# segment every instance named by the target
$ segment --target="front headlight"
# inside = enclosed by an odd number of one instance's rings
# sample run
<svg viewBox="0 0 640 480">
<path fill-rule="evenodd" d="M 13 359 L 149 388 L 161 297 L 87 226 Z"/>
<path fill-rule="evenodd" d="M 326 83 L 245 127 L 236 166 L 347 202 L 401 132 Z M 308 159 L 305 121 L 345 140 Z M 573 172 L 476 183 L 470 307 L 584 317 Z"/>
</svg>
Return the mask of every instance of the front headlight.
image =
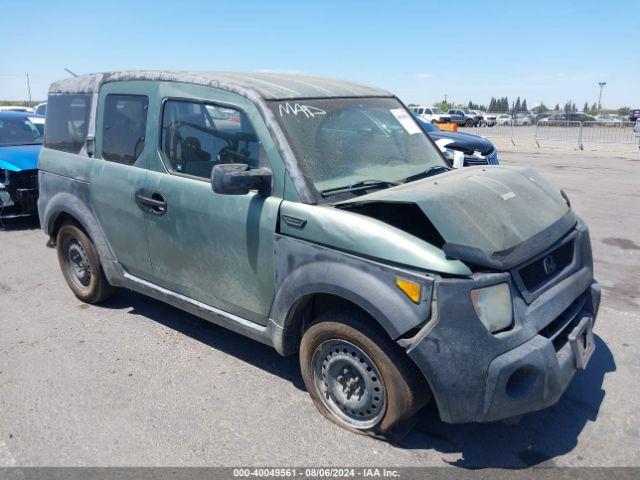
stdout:
<svg viewBox="0 0 640 480">
<path fill-rule="evenodd" d="M 501 283 L 487 287 L 478 289 L 471 290 L 471 298 L 474 308 L 479 319 L 489 331 L 493 333 L 507 328 L 512 324 L 513 318 L 513 313 L 511 297 L 508 283 Z"/>
</svg>

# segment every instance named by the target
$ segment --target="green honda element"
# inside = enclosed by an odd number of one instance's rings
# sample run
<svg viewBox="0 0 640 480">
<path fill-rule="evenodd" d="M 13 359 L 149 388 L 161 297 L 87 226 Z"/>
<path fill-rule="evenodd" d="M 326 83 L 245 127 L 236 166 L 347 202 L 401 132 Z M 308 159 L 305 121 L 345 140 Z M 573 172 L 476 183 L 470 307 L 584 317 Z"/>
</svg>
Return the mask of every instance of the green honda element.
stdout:
<svg viewBox="0 0 640 480">
<path fill-rule="evenodd" d="M 389 92 L 341 80 L 294 75 L 144 71 L 93 74 L 60 81 L 50 87 L 45 138 L 39 165 L 41 225 L 57 252 L 63 276 L 76 296 L 86 303 L 101 303 L 122 287 L 148 295 L 274 347 L 282 355 L 298 354 L 304 383 L 321 414 L 354 432 L 390 437 L 405 434 L 417 412 L 433 397 L 443 422 L 493 421 L 548 407 L 559 399 L 576 371 L 585 369 L 595 346 L 592 328 L 599 307 L 600 289 L 595 281 L 588 228 L 572 211 L 568 197 L 531 169 L 488 166 L 454 170 L 403 104 Z"/>
</svg>

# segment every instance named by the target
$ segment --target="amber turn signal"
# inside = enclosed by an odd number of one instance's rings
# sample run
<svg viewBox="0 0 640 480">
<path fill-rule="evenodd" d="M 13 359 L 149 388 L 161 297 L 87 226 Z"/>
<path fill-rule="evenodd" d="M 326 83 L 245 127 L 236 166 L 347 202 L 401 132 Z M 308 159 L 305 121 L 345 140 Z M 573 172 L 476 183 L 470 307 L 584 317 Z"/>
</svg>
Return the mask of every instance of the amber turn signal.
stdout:
<svg viewBox="0 0 640 480">
<path fill-rule="evenodd" d="M 400 278 L 396 278 L 395 282 L 398 287 L 415 303 L 419 303 L 421 294 L 421 284 L 408 280 Z"/>
</svg>

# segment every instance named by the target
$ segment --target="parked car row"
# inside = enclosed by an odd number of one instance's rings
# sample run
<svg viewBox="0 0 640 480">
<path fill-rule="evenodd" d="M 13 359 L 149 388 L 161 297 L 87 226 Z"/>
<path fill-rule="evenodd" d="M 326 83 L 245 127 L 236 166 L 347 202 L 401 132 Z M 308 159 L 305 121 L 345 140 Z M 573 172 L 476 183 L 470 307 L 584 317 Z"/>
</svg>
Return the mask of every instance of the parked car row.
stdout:
<svg viewBox="0 0 640 480">
<path fill-rule="evenodd" d="M 411 108 L 412 113 L 424 120 L 435 123 L 454 123 L 460 126 L 464 126 L 468 127 L 475 126 L 494 126 L 496 123 L 496 116 L 491 114 L 477 110 L 463 109 L 449 109 L 447 113 L 437 107 L 418 105 Z"/>
<path fill-rule="evenodd" d="M 31 107 L 20 105 L 4 105 L 0 106 L 0 112 L 8 111 L 10 112 L 33 113 L 37 115 L 44 116 L 46 113 L 46 102 L 44 102 L 39 104 L 35 107 Z"/>
<path fill-rule="evenodd" d="M 35 113 L 35 112 L 34 108 L 26 106 L 18 105 L 4 105 L 0 106 L 0 112 L 9 112 L 30 113 Z"/>
<path fill-rule="evenodd" d="M 540 122 L 546 123 L 551 122 L 588 122 L 596 125 L 609 126 L 615 126 L 628 125 L 630 121 L 634 121 L 627 117 L 611 114 L 604 114 L 593 116 L 580 112 L 570 112 L 535 114 L 521 112 L 514 116 L 509 114 L 501 114 L 497 116 L 497 125 L 512 125 L 521 126 L 534 125 Z"/>
</svg>

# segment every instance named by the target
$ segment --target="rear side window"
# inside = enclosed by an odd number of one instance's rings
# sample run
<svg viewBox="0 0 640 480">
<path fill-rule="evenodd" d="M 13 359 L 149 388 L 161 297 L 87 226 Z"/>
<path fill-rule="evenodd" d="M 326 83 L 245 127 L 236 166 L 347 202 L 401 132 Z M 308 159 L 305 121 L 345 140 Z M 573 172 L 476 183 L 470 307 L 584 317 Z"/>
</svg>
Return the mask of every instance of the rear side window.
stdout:
<svg viewBox="0 0 640 480">
<path fill-rule="evenodd" d="M 51 95 L 48 100 L 47 107 L 47 125 L 44 144 L 47 148 L 78 154 L 85 143 L 88 128 L 91 99 L 91 94 L 65 94 L 63 95 Z"/>
<path fill-rule="evenodd" d="M 111 161 L 128 165 L 132 165 L 144 150 L 148 107 L 148 97 L 139 95 L 130 95 L 108 94 L 105 100 L 104 116 L 102 136 L 102 158 Z"/>
<path fill-rule="evenodd" d="M 251 168 L 256 168 L 265 164 L 264 153 L 246 114 L 240 110 L 225 106 L 178 100 L 169 100 L 165 102 L 163 110 L 161 147 L 167 168 L 172 172 L 209 179 L 214 165 L 218 164 L 237 163 L 247 164 Z"/>
</svg>

